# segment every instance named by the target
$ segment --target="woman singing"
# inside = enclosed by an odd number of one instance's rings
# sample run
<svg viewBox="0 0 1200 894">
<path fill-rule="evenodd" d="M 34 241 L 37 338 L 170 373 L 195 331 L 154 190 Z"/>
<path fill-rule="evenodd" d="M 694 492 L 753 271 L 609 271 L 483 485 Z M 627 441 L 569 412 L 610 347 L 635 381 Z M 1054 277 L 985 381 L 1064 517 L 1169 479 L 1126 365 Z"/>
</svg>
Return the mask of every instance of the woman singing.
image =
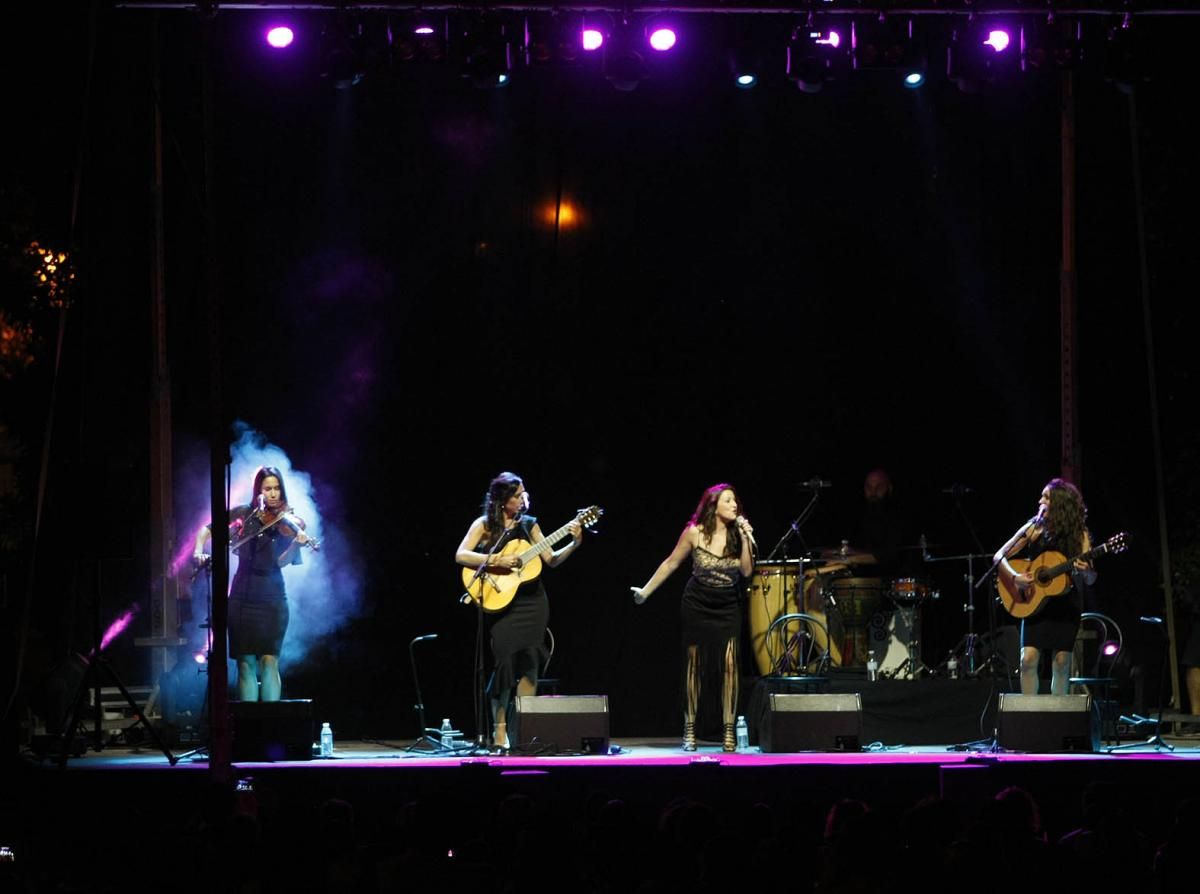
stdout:
<svg viewBox="0 0 1200 894">
<path fill-rule="evenodd" d="M 1033 576 L 1029 571 L 1018 575 L 1008 560 L 1015 557 L 1032 558 L 1050 549 L 1072 558 L 1091 549 L 1091 539 L 1085 523 L 1087 511 L 1080 492 L 1074 485 L 1060 478 L 1054 478 L 1043 488 L 1035 517 L 1021 527 L 995 555 L 998 575 L 1013 593 L 1028 594 L 1033 583 Z M 1020 666 L 1021 690 L 1023 694 L 1037 694 L 1039 685 L 1039 665 L 1042 652 L 1049 651 L 1053 656 L 1050 694 L 1068 694 L 1071 659 L 1083 604 L 1082 590 L 1094 582 L 1096 575 L 1089 564 L 1076 560 L 1068 589 L 1063 595 L 1047 600 L 1038 613 L 1022 620 Z"/>
<path fill-rule="evenodd" d="M 547 659 L 545 636 L 550 611 L 547 596 L 540 576 L 521 584 L 509 604 L 502 611 L 485 614 L 494 662 L 494 670 L 486 689 L 491 702 L 494 725 L 492 741 L 497 748 L 506 750 L 509 746 L 506 721 L 513 695 L 535 696 L 538 676 Z M 521 478 L 511 472 L 503 472 L 490 482 L 483 504 L 483 514 L 472 523 L 456 552 L 457 564 L 476 569 L 486 562 L 489 568 L 508 569 L 518 567 L 519 558 L 514 555 L 499 555 L 504 546 L 498 540 L 521 539 L 534 546 L 544 538 L 536 518 L 525 514 L 530 502 Z M 549 566 L 557 566 L 580 546 L 583 527 L 577 522 L 570 526 L 572 542 L 558 550 L 544 553 L 540 559 Z"/>
<path fill-rule="evenodd" d="M 734 717 L 737 705 L 739 672 L 738 649 L 741 626 L 741 598 L 744 580 L 753 570 L 752 527 L 739 513 L 739 501 L 732 485 L 719 483 L 707 489 L 674 548 L 643 587 L 631 587 L 636 603 L 641 604 L 691 555 L 693 571 L 684 589 L 681 607 L 684 678 L 684 719 L 683 750 L 696 751 L 696 720 L 701 692 L 714 692 L 717 678 L 721 679 L 721 714 L 724 726 L 723 751 L 735 751 Z"/>
<path fill-rule="evenodd" d="M 299 547 L 305 544 L 316 547 L 304 530 L 304 522 L 290 513 L 282 475 L 276 467 L 262 467 L 255 474 L 251 503 L 230 509 L 230 545 L 239 559 L 230 589 L 228 615 L 229 654 L 238 661 L 237 693 L 241 701 L 278 701 L 281 696 L 281 679 L 278 660 L 289 619 L 289 611 L 282 571 L 284 565 L 302 563 Z M 203 550 L 211 535 L 211 528 L 206 524 L 196 535 L 193 557 L 199 565 L 208 560 Z"/>
</svg>

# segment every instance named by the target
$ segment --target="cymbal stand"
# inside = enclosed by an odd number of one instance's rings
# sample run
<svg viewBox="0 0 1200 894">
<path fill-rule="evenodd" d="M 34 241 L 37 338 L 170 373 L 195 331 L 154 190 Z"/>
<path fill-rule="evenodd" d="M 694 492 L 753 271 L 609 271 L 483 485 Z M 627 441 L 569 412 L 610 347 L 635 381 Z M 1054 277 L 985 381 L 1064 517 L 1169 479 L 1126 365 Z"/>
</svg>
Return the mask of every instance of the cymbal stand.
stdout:
<svg viewBox="0 0 1200 894">
<path fill-rule="evenodd" d="M 972 677 L 978 676 L 984 668 L 977 665 L 978 639 L 975 623 L 975 608 L 974 593 L 978 586 L 990 575 L 990 571 L 977 581 L 974 574 L 974 561 L 992 557 L 984 554 L 970 553 L 948 556 L 934 556 L 930 554 L 925 543 L 925 537 L 921 534 L 922 552 L 922 560 L 929 564 L 966 561 L 967 571 L 963 578 L 966 585 L 966 598 L 963 604 L 963 611 L 967 616 L 967 632 L 961 643 L 964 653 L 963 667 L 965 675 Z M 995 654 L 994 651 L 985 664 L 990 664 Z M 959 650 L 957 644 L 951 655 Z"/>
</svg>

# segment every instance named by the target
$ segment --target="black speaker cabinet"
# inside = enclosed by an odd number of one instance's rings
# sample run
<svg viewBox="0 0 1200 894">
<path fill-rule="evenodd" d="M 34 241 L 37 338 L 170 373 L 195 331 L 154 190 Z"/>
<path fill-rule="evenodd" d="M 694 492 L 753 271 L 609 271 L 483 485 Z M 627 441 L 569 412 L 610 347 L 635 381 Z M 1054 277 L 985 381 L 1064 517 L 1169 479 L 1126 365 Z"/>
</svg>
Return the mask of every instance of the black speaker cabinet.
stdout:
<svg viewBox="0 0 1200 894">
<path fill-rule="evenodd" d="M 862 726 L 861 696 L 857 693 L 771 694 L 759 738 L 762 752 L 833 751 L 859 751 L 861 746 Z"/>
<path fill-rule="evenodd" d="M 290 761 L 311 760 L 314 737 L 312 699 L 296 699 L 271 702 L 229 702 L 232 728 L 232 757 L 234 761 Z"/>
<path fill-rule="evenodd" d="M 999 745 L 1005 749 L 1028 752 L 1090 752 L 1095 750 L 1098 743 L 1089 694 L 1045 695 L 1025 695 L 1002 692 L 999 697 L 997 731 Z"/>
<path fill-rule="evenodd" d="M 552 751 L 580 752 L 588 754 L 602 754 L 608 751 L 610 734 L 608 701 L 606 695 L 582 695 L 574 696 L 553 695 L 549 696 L 517 696 L 515 726 L 510 724 L 510 742 L 525 748 L 540 746 Z"/>
</svg>

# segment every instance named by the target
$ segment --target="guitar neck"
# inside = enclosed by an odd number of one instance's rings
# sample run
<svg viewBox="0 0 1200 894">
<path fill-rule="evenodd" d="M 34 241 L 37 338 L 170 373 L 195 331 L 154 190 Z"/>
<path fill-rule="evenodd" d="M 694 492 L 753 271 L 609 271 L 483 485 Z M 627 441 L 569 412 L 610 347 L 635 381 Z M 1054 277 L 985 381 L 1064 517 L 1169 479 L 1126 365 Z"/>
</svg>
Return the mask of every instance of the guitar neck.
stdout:
<svg viewBox="0 0 1200 894">
<path fill-rule="evenodd" d="M 570 525 L 574 522 L 569 522 L 545 537 L 520 555 L 520 560 L 525 563 L 551 549 L 555 545 L 570 534 Z"/>
<path fill-rule="evenodd" d="M 1069 559 L 1057 565 L 1042 569 L 1039 576 L 1049 579 L 1072 570 L 1075 561 L 1087 561 L 1105 554 L 1110 551 L 1110 544 L 1105 542 L 1081 554 L 1074 560 Z"/>
</svg>

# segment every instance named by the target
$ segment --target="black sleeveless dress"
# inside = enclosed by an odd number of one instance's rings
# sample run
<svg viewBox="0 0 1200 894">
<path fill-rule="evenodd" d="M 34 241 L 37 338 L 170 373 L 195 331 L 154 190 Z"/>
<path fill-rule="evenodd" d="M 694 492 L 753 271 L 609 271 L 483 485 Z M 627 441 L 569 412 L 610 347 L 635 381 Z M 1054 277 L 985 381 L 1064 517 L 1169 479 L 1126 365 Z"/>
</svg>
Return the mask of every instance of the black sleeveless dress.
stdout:
<svg viewBox="0 0 1200 894">
<path fill-rule="evenodd" d="M 1022 621 L 1021 636 L 1021 645 L 1037 648 L 1040 653 L 1073 651 L 1083 605 L 1082 587 L 1086 586 L 1081 574 L 1072 573 L 1067 591 L 1057 596 L 1047 597 L 1037 614 Z M 1071 552 L 1059 538 L 1047 538 L 1043 537 L 1020 552 L 1018 558 L 1032 559 L 1044 552 L 1051 550 L 1070 556 Z"/>
<path fill-rule="evenodd" d="M 485 614 L 485 622 L 494 659 L 494 670 L 487 687 L 489 698 L 509 701 L 518 681 L 524 676 L 536 681 L 549 656 L 545 641 L 549 617 L 549 606 L 547 594 L 540 573 L 537 578 L 522 584 L 509 604 L 503 611 Z M 532 530 L 537 520 L 530 516 L 524 516 L 508 534 L 509 538 L 524 539 L 532 544 Z M 475 551 L 487 553 L 492 546 L 484 538 L 475 547 Z"/>
<path fill-rule="evenodd" d="M 232 657 L 247 655 L 279 655 L 290 617 L 283 575 L 277 559 L 291 546 L 291 538 L 282 535 L 276 526 L 254 536 L 236 550 L 238 561 L 230 590 L 228 613 L 229 651 Z M 238 529 L 230 531 L 233 542 L 253 533 L 259 523 L 250 506 L 233 507 L 229 515 Z M 297 551 L 289 564 L 302 564 L 301 553 Z"/>
<path fill-rule="evenodd" d="M 734 668 L 740 669 L 739 652 L 742 617 L 741 599 L 743 588 L 739 558 L 715 555 L 699 545 L 692 550 L 693 571 L 684 589 L 680 610 L 682 626 L 683 666 L 683 703 L 686 707 L 688 651 L 692 646 L 697 647 L 697 660 L 700 679 L 700 702 L 697 713 L 697 729 L 707 731 L 719 728 L 722 718 L 722 697 L 726 649 L 733 648 Z"/>
</svg>

